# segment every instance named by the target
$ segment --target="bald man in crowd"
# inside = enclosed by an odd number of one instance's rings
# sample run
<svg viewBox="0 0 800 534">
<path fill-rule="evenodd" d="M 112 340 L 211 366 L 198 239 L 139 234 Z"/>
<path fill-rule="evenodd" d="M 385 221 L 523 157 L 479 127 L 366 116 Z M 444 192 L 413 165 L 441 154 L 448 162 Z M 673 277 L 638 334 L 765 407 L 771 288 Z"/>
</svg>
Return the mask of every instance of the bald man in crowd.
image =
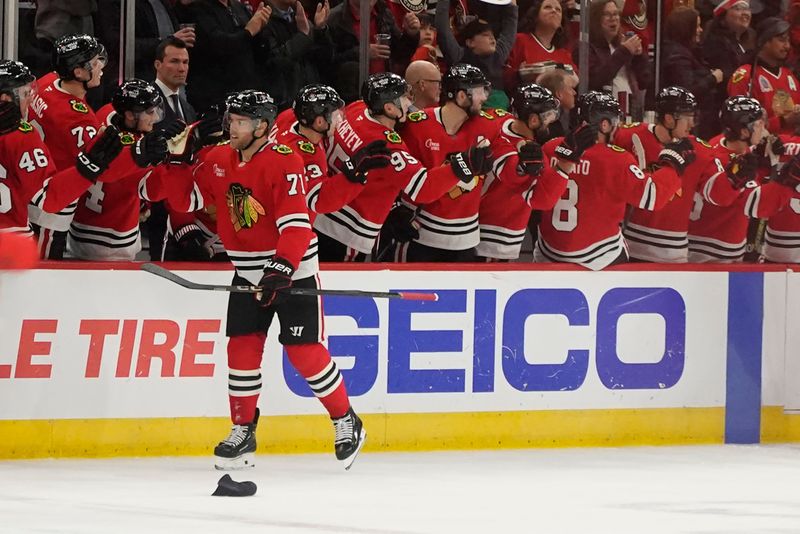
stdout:
<svg viewBox="0 0 800 534">
<path fill-rule="evenodd" d="M 442 76 L 437 66 L 429 61 L 421 60 L 411 62 L 405 71 L 405 79 L 411 88 L 412 106 L 409 111 L 415 111 L 438 105 L 440 97 Z"/>
</svg>

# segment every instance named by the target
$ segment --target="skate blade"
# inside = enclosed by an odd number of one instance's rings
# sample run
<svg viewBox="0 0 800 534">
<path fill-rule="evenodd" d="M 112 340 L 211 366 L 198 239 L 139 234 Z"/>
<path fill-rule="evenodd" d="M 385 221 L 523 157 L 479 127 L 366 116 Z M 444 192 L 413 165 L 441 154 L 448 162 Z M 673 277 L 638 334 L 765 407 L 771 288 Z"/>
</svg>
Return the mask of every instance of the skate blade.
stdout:
<svg viewBox="0 0 800 534">
<path fill-rule="evenodd" d="M 353 454 L 346 458 L 340 461 L 344 464 L 345 470 L 349 470 L 354 462 L 357 456 L 364 444 L 366 440 L 366 431 L 362 428 L 359 438 L 359 442 L 357 448 L 353 453 Z"/>
<path fill-rule="evenodd" d="M 215 456 L 215 469 L 222 471 L 231 471 L 242 470 L 254 467 L 255 463 L 254 453 L 247 453 L 235 458 L 226 458 Z"/>
</svg>

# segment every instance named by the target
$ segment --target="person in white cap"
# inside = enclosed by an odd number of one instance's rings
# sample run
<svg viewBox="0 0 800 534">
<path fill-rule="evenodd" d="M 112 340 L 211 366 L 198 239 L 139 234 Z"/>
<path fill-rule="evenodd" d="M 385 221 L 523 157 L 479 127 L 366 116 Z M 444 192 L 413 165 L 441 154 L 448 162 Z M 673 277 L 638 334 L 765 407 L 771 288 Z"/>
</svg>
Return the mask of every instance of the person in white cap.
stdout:
<svg viewBox="0 0 800 534">
<path fill-rule="evenodd" d="M 701 47 L 703 60 L 713 69 L 720 69 L 723 74 L 723 85 L 727 83 L 733 73 L 739 66 L 752 62 L 752 48 L 755 43 L 755 32 L 749 27 L 752 16 L 749 0 L 723 0 L 714 8 L 714 18 L 706 30 Z M 721 130 L 719 114 L 727 95 L 724 89 L 716 92 L 712 105 L 708 104 L 701 109 L 699 136 L 705 139 L 709 139 L 719 134 Z"/>
</svg>

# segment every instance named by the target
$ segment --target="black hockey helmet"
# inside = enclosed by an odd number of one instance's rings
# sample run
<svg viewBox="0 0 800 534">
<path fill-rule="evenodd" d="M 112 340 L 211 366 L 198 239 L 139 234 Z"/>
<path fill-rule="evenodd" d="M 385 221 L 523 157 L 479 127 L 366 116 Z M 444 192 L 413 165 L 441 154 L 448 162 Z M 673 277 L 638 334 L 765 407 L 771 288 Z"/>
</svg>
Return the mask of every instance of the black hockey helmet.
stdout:
<svg viewBox="0 0 800 534">
<path fill-rule="evenodd" d="M 35 77 L 31 72 L 29 68 L 19 61 L 9 60 L 0 60 L 0 94 L 8 94 L 16 97 L 15 90 L 23 86 L 31 83 L 35 81 Z"/>
<path fill-rule="evenodd" d="M 112 106 L 117 113 L 122 114 L 126 111 L 136 113 L 140 113 L 161 105 L 162 101 L 161 94 L 153 84 L 140 79 L 130 79 L 123 82 L 117 89 L 112 98 Z"/>
<path fill-rule="evenodd" d="M 723 129 L 723 133 L 727 139 L 736 140 L 740 140 L 740 133 L 741 129 L 745 128 L 752 133 L 753 129 L 753 124 L 760 119 L 764 118 L 765 111 L 758 100 L 750 97 L 742 96 L 734 96 L 726 100 L 723 105 L 720 115 L 721 125 Z"/>
<path fill-rule="evenodd" d="M 310 126 L 318 116 L 321 116 L 330 123 L 330 117 L 333 112 L 342 108 L 345 104 L 336 91 L 332 87 L 321 84 L 312 84 L 303 87 L 297 95 L 294 101 L 293 107 L 295 115 L 300 124 L 304 126 Z"/>
<path fill-rule="evenodd" d="M 384 72 L 374 74 L 368 77 L 362 86 L 361 91 L 361 98 L 366 104 L 371 114 L 378 115 L 383 114 L 383 108 L 386 103 L 394 103 L 408 92 L 408 86 L 406 81 L 400 76 L 393 73 Z"/>
<path fill-rule="evenodd" d="M 670 114 L 674 115 L 681 114 L 692 114 L 696 113 L 698 104 L 694 95 L 689 91 L 681 87 L 675 86 L 670 86 L 662 89 L 658 94 L 656 98 L 656 111 L 661 118 L 666 114 Z"/>
<path fill-rule="evenodd" d="M 226 114 L 233 114 L 245 116 L 257 120 L 263 120 L 270 124 L 274 123 L 278 112 L 277 108 L 272 97 L 266 92 L 255 90 L 245 90 L 233 94 L 227 97 L 226 102 Z"/>
<path fill-rule="evenodd" d="M 583 121 L 598 127 L 604 119 L 614 123 L 620 119 L 621 115 L 621 111 L 618 101 L 609 93 L 594 91 L 590 91 L 579 96 L 576 107 L 576 114 L 579 121 Z"/>
<path fill-rule="evenodd" d="M 473 65 L 463 63 L 459 63 L 449 68 L 442 81 L 442 89 L 447 99 L 454 99 L 460 90 L 467 91 L 472 88 L 483 87 L 488 91 L 492 86 L 482 71 L 477 67 Z"/>
<path fill-rule="evenodd" d="M 556 112 L 556 119 L 558 116 L 558 111 L 560 107 L 560 103 L 550 90 L 536 84 L 531 83 L 519 87 L 514 96 L 512 103 L 512 107 L 519 119 L 523 121 L 527 122 L 531 114 L 536 114 L 540 115 L 552 111 Z"/>
<path fill-rule="evenodd" d="M 74 80 L 74 69 L 81 67 L 91 72 L 91 60 L 98 55 L 105 65 L 107 61 L 107 55 L 104 46 L 94 37 L 84 34 L 68 35 L 60 38 L 55 42 L 53 52 L 53 61 L 54 69 L 61 79 L 68 80 Z"/>
</svg>

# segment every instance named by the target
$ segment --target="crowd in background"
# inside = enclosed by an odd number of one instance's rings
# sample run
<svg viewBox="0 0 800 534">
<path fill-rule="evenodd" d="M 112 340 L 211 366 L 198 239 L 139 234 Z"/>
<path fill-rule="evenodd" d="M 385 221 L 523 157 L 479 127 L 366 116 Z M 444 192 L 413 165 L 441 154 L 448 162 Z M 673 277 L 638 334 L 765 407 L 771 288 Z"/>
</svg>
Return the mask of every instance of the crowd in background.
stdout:
<svg viewBox="0 0 800 534">
<path fill-rule="evenodd" d="M 746 93 L 762 102 L 772 133 L 793 135 L 800 124 L 800 88 L 792 84 L 779 100 L 768 92 L 759 76 L 742 92 L 740 67 L 760 65 L 779 74 L 781 68 L 797 73 L 800 56 L 800 1 L 726 0 L 719 2 L 675 0 L 663 2 L 663 41 L 656 43 L 656 2 L 641 0 L 594 0 L 585 14 L 574 0 L 514 0 L 505 4 L 475 0 L 401 1 L 370 0 L 369 49 L 369 73 L 392 72 L 404 77 L 410 89 L 411 112 L 440 104 L 443 75 L 457 63 L 477 66 L 492 85 L 483 109 L 514 111 L 512 101 L 519 88 L 533 82 L 550 90 L 558 99 L 561 111 L 559 120 L 549 126 L 548 139 L 566 134 L 574 124 L 570 119 L 580 78 L 587 77 L 588 89 L 612 94 L 628 121 L 654 120 L 647 112 L 655 109 L 655 52 L 660 53 L 659 85 L 684 87 L 696 97 L 698 113 L 693 133 L 710 140 L 724 132 L 719 115 L 729 97 Z M 164 97 L 166 114 L 191 122 L 210 110 L 232 92 L 255 88 L 268 92 L 280 110 L 289 108 L 300 89 L 315 82 L 332 86 L 347 104 L 359 99 L 358 70 L 360 29 L 360 0 L 333 1 L 295 0 L 136 0 L 135 77 L 155 82 Z M 120 16 L 120 0 L 38 1 L 34 17 L 22 20 L 20 59 L 39 77 L 51 72 L 53 43 L 62 35 L 84 33 L 96 36 L 109 53 L 101 84 L 89 90 L 85 99 L 95 110 L 110 102 L 120 82 L 118 75 Z M 148 206 L 149 219 L 144 223 L 153 259 L 159 259 L 167 219 L 162 205 Z M 579 71 L 579 17 L 589 17 L 588 72 Z M 775 35 L 777 19 L 788 21 L 788 29 Z"/>
</svg>

